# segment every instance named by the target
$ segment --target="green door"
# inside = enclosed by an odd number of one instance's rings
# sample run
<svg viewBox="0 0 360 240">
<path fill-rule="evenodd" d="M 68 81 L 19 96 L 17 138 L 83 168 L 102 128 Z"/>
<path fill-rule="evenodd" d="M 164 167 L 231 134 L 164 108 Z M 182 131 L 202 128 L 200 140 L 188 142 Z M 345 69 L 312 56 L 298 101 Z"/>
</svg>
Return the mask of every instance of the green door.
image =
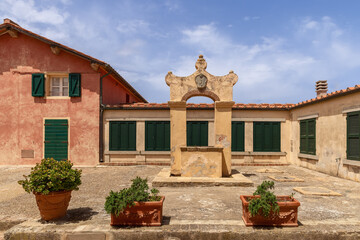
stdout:
<svg viewBox="0 0 360 240">
<path fill-rule="evenodd" d="M 68 160 L 68 120 L 64 119 L 45 119 L 45 158 L 53 158 L 58 161 L 63 160 Z"/>
<path fill-rule="evenodd" d="M 187 124 L 187 146 L 208 146 L 208 122 L 202 121 L 188 121 Z"/>
</svg>

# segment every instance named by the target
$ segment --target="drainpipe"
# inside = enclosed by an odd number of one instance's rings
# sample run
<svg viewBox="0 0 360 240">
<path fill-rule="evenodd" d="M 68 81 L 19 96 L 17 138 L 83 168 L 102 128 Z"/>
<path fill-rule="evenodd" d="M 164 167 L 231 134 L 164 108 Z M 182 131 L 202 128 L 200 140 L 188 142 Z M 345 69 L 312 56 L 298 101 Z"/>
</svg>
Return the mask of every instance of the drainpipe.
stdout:
<svg viewBox="0 0 360 240">
<path fill-rule="evenodd" d="M 104 150 L 103 149 L 103 113 L 104 109 L 103 100 L 103 78 L 111 74 L 111 69 L 108 73 L 100 77 L 100 95 L 99 99 L 100 105 L 99 124 L 99 162 L 104 162 L 103 155 Z M 109 66 L 106 63 L 105 67 Z"/>
</svg>

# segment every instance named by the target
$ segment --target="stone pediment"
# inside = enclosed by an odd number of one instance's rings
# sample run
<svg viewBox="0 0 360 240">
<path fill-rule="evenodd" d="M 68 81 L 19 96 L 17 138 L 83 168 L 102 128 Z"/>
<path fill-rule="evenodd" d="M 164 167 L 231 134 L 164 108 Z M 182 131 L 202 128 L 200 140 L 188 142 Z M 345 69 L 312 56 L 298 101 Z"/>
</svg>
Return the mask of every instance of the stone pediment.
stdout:
<svg viewBox="0 0 360 240">
<path fill-rule="evenodd" d="M 236 83 L 239 77 L 231 70 L 228 75 L 222 76 L 215 76 L 211 74 L 206 71 L 207 64 L 205 60 L 201 54 L 195 65 L 196 71 L 192 74 L 188 76 L 184 77 L 176 76 L 171 72 L 168 73 L 165 78 L 166 83 L 170 88 L 170 101 L 186 101 L 190 98 L 194 96 L 205 96 L 210 98 L 215 101 L 232 101 L 233 97 L 233 87 Z"/>
</svg>

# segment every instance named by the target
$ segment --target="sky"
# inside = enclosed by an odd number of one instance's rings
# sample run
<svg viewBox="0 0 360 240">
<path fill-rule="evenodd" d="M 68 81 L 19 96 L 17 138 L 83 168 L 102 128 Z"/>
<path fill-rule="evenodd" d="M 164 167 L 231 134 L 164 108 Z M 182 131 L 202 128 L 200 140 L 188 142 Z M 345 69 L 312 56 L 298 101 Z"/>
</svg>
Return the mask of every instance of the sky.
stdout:
<svg viewBox="0 0 360 240">
<path fill-rule="evenodd" d="M 211 74 L 221 76 L 232 70 L 240 77 L 234 88 L 233 98 L 236 103 L 295 103 L 315 97 L 315 82 L 319 80 L 328 80 L 329 92 L 360 84 L 360 1 L 354 0 L 303 0 L 299 1 L 277 0 L 144 0 L 105 0 L 101 1 L 85 0 L 0 0 L 0 19 L 9 18 L 24 28 L 108 63 L 120 73 L 148 102 L 162 103 L 169 101 L 170 91 L 165 82 L 165 77 L 169 70 L 178 76 L 187 76 L 195 72 L 195 63 L 200 53 L 207 60 L 207 71 Z M 192 98 L 187 102 L 213 102 L 206 98 Z"/>
</svg>

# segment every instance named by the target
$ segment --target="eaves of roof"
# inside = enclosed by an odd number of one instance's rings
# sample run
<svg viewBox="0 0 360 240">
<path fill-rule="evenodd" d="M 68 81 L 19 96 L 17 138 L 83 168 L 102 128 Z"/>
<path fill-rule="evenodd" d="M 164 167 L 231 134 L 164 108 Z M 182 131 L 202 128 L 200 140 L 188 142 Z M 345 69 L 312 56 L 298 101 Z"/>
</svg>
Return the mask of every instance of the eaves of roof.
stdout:
<svg viewBox="0 0 360 240">
<path fill-rule="evenodd" d="M 296 104 L 293 104 L 290 109 L 293 109 L 306 106 L 312 104 L 313 104 L 331 99 L 342 96 L 358 92 L 360 91 L 360 85 L 356 85 L 353 87 L 349 87 L 346 89 L 338 90 L 327 94 L 320 97 L 313 98 L 305 101 L 300 102 Z"/>
<path fill-rule="evenodd" d="M 284 110 L 290 110 L 302 107 L 335 98 L 358 92 L 360 92 L 360 85 L 356 85 L 353 87 L 349 87 L 349 88 L 332 92 L 320 97 L 318 97 L 295 104 L 269 104 L 263 103 L 259 104 L 251 103 L 247 104 L 239 103 L 235 104 L 232 108 L 234 110 L 277 110 L 275 111 Z M 170 109 L 167 103 L 126 103 L 128 104 L 109 105 L 105 105 L 104 109 L 113 110 L 166 110 Z M 209 110 L 214 109 L 214 104 L 198 103 L 200 104 L 191 103 L 187 103 L 186 108 L 190 110 Z"/>
<path fill-rule="evenodd" d="M 0 25 L 0 31 L 4 30 L 14 30 L 34 38 L 46 43 L 53 47 L 57 47 L 61 49 L 91 62 L 92 63 L 96 63 L 102 66 L 105 71 L 110 72 L 121 82 L 124 86 L 126 88 L 134 94 L 140 100 L 146 103 L 147 103 L 147 100 L 132 87 L 115 69 L 105 62 L 98 59 L 92 57 L 76 50 L 44 37 L 30 31 L 19 26 L 19 25 L 8 19 L 5 19 L 9 21 L 7 21 Z"/>
<path fill-rule="evenodd" d="M 107 105 L 105 105 L 104 109 L 111 110 L 170 110 L 168 103 L 132 103 L 130 104 Z M 232 109 L 235 110 L 288 110 L 289 104 L 243 104 L 239 103 L 234 105 Z M 190 110 L 210 110 L 214 109 L 214 104 L 198 103 L 200 104 L 191 103 L 187 103 L 186 108 Z"/>
</svg>

